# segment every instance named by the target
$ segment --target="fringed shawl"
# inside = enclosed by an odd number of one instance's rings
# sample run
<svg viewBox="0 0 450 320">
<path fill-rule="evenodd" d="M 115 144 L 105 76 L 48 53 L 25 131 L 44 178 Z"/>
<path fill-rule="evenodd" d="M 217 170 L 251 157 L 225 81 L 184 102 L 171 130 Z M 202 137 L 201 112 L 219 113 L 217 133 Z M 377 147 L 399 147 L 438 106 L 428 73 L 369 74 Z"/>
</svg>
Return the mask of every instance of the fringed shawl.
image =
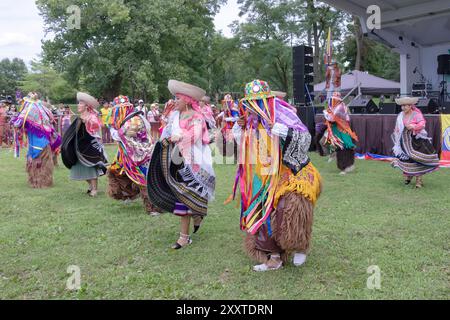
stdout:
<svg viewBox="0 0 450 320">
<path fill-rule="evenodd" d="M 25 99 L 22 109 L 18 116 L 12 120 L 14 127 L 18 128 L 18 131 L 24 135 L 33 135 L 42 142 L 47 139 L 47 143 L 39 143 L 39 148 L 44 149 L 49 143 L 53 152 L 55 151 L 61 146 L 61 138 L 54 128 L 52 124 L 54 120 L 52 113 L 43 105 L 41 101 L 34 101 L 29 99 Z M 15 149 L 18 150 L 21 144 L 19 141 L 15 141 L 16 145 Z M 32 157 L 38 157 L 40 153 L 33 152 L 34 156 Z M 31 144 L 28 148 L 34 148 Z M 15 133 L 18 137 L 21 134 Z"/>
<path fill-rule="evenodd" d="M 108 161 L 102 144 L 99 139 L 93 136 L 87 131 L 86 126 L 80 118 L 76 118 L 64 135 L 61 151 L 62 159 L 65 166 L 70 170 L 78 161 L 85 166 L 90 167 L 99 167 L 105 174 Z"/>
<path fill-rule="evenodd" d="M 115 128 L 118 128 L 117 133 L 119 140 L 119 149 L 115 160 L 111 166 L 111 170 L 118 172 L 119 174 L 126 173 L 129 178 L 138 185 L 145 186 L 147 185 L 146 174 L 147 176 L 147 167 L 152 155 L 153 146 L 153 142 L 151 138 L 151 127 L 147 120 L 143 117 L 143 111 L 129 113 L 124 119 L 116 117 L 112 124 Z"/>
<path fill-rule="evenodd" d="M 277 98 L 255 100 L 243 100 L 241 107 L 244 116 L 247 120 L 247 125 L 240 141 L 240 162 L 233 192 L 235 198 L 238 186 L 240 190 L 241 210 L 241 229 L 255 235 L 263 224 L 267 224 L 271 235 L 271 213 L 275 210 L 280 196 L 289 191 L 303 193 L 314 203 L 318 196 L 317 192 L 320 181 L 318 173 L 314 173 L 311 178 L 309 174 L 303 175 L 309 179 L 298 178 L 294 189 L 287 188 L 289 181 L 284 181 L 281 173 L 290 172 L 291 177 L 302 175 L 303 169 L 310 164 L 307 154 L 311 140 L 308 130 L 295 113 L 294 108 Z M 271 133 L 271 127 L 276 123 L 289 128 L 287 137 L 281 139 L 276 135 Z M 303 186 L 304 183 L 313 183 L 312 187 Z"/>
</svg>

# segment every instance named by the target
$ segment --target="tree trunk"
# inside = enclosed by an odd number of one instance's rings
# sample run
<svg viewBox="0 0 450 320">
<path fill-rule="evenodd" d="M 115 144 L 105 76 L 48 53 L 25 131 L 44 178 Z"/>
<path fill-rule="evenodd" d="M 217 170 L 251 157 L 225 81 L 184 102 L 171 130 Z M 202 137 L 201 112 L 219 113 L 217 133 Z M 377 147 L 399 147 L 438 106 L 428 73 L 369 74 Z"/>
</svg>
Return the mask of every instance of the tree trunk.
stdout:
<svg viewBox="0 0 450 320">
<path fill-rule="evenodd" d="M 122 77 L 119 73 L 115 75 L 113 80 L 111 83 L 110 87 L 105 90 L 104 95 L 109 101 L 114 101 L 112 100 L 120 94 L 120 92 L 122 84 Z"/>
<path fill-rule="evenodd" d="M 319 34 L 319 30 L 317 21 L 312 20 L 312 34 L 314 45 L 314 60 L 313 64 L 314 70 L 314 83 L 319 83 L 321 80 L 321 74 L 319 66 L 320 54 L 320 48 L 319 41 L 320 43 Z M 307 8 L 308 12 L 315 13 L 316 9 L 314 5 L 314 0 L 308 0 L 307 3 Z M 308 38 L 308 43 L 310 40 L 308 36 Z"/>
<path fill-rule="evenodd" d="M 314 46 L 314 83 L 318 83 L 322 80 L 322 76 L 319 64 L 320 58 L 320 45 L 319 32 L 318 27 L 316 22 L 314 22 L 313 26 Z"/>
<path fill-rule="evenodd" d="M 363 42 L 363 35 L 361 27 L 359 18 L 355 16 L 353 16 L 354 24 L 354 28 L 355 32 L 354 32 L 356 43 L 356 53 L 355 66 L 355 70 L 363 70 L 362 60 Z"/>
</svg>

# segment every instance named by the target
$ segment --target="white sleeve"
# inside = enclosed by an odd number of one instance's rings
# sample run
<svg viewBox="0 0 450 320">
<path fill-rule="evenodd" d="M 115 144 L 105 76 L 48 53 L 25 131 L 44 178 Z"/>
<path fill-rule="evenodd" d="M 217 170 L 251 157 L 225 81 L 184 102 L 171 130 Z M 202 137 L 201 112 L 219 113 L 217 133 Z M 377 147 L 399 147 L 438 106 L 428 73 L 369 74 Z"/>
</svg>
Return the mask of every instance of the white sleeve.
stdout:
<svg viewBox="0 0 450 320">
<path fill-rule="evenodd" d="M 163 130 L 160 140 L 166 139 L 171 137 L 174 135 L 180 135 L 181 137 L 181 129 L 179 123 L 179 111 L 174 111 L 169 117 L 166 125 Z"/>
<path fill-rule="evenodd" d="M 243 130 L 242 130 L 241 126 L 240 126 L 236 123 L 235 123 L 232 129 L 232 132 L 234 137 L 237 144 L 240 145 L 241 141 L 242 134 Z"/>
<path fill-rule="evenodd" d="M 111 127 L 110 126 L 110 130 L 109 128 L 111 135 L 111 137 L 114 139 L 112 140 L 119 141 L 120 141 L 120 137 L 119 136 L 118 131 Z"/>
<path fill-rule="evenodd" d="M 182 131 L 180 125 L 179 119 L 180 115 L 179 111 L 175 111 L 172 116 L 173 116 L 172 123 L 172 132 L 171 136 L 182 136 Z"/>
<path fill-rule="evenodd" d="M 271 132 L 275 135 L 284 139 L 286 139 L 288 134 L 289 129 L 288 127 L 284 125 L 276 122 L 272 128 Z"/>
</svg>

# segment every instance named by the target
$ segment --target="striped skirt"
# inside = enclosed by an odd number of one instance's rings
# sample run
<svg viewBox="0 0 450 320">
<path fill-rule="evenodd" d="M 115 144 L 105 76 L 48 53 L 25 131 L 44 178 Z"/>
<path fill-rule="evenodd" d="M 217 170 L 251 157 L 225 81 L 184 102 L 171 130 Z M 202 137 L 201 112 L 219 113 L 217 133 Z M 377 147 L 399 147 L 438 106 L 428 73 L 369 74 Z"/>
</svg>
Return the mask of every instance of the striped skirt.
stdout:
<svg viewBox="0 0 450 320">
<path fill-rule="evenodd" d="M 208 207 L 208 199 L 200 194 L 198 190 L 199 183 L 194 178 L 183 177 L 180 173 L 185 167 L 185 163 L 177 164 L 171 160 L 174 153 L 178 153 L 181 159 L 178 149 L 166 139 L 156 143 L 149 166 L 147 174 L 147 189 L 150 202 L 162 211 L 171 212 L 178 216 L 206 216 Z"/>
<path fill-rule="evenodd" d="M 401 157 L 393 162 L 393 167 L 398 168 L 403 171 L 404 175 L 409 176 L 420 176 L 434 171 L 438 169 L 440 160 L 438 155 L 429 139 L 417 138 L 408 130 L 404 130 L 401 140 L 401 148 L 406 156 Z"/>
</svg>

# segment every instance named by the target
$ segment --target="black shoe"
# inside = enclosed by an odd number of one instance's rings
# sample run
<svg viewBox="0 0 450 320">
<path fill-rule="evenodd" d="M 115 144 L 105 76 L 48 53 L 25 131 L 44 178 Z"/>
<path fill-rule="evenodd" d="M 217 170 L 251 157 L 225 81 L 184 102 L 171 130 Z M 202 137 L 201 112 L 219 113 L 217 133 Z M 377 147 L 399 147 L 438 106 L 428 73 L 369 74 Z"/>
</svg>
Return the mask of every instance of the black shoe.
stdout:
<svg viewBox="0 0 450 320">
<path fill-rule="evenodd" d="M 201 226 L 201 224 L 203 221 L 204 217 L 201 217 L 200 224 L 198 225 L 194 225 L 194 230 L 193 232 L 194 234 L 197 233 Z M 194 220 L 195 222 L 195 219 Z"/>
<path fill-rule="evenodd" d="M 181 249 L 191 244 L 192 244 L 192 239 L 191 241 L 190 237 L 187 244 L 183 246 L 177 242 L 172 246 L 172 249 L 177 250 Z"/>
</svg>

